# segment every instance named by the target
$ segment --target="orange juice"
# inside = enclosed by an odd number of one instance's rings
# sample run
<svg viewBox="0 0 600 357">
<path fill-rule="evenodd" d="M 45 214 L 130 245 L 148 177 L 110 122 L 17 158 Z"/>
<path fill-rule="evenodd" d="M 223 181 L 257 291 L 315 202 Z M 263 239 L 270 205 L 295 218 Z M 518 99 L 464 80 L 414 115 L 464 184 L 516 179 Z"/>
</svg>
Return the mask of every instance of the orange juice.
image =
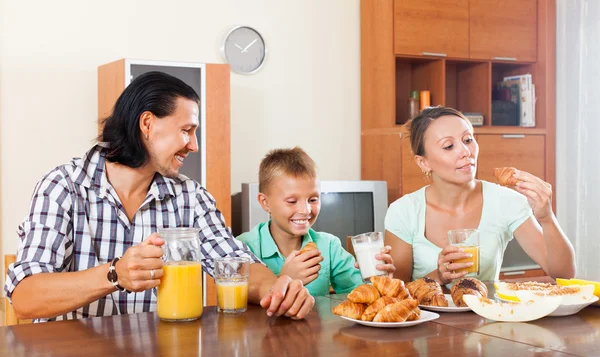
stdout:
<svg viewBox="0 0 600 357">
<path fill-rule="evenodd" d="M 200 262 L 188 261 L 180 261 L 178 262 L 167 262 L 163 267 L 164 274 L 158 287 L 157 304 L 157 313 L 160 318 L 166 320 L 191 320 L 201 317 L 203 310 L 202 267 Z"/>
<path fill-rule="evenodd" d="M 216 284 L 217 288 L 217 299 L 218 309 L 230 312 L 242 312 L 246 310 L 248 297 L 248 285 L 247 281 L 221 281 L 217 280 Z"/>
<path fill-rule="evenodd" d="M 472 254 L 472 258 L 465 258 L 453 261 L 453 263 L 464 263 L 473 262 L 473 266 L 463 269 L 457 270 L 457 272 L 463 272 L 479 274 L 479 246 L 461 246 L 460 248 L 465 251 L 463 252 Z"/>
</svg>

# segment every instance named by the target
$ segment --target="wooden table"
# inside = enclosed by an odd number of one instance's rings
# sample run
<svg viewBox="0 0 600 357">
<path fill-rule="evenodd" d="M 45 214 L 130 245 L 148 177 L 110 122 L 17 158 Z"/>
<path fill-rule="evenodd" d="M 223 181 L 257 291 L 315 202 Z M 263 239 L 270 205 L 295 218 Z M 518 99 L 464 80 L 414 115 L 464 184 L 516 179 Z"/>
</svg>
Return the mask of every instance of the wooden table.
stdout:
<svg viewBox="0 0 600 357">
<path fill-rule="evenodd" d="M 474 355 L 501 356 L 567 356 L 563 352 L 587 356 L 599 353 L 600 308 L 589 308 L 577 315 L 570 317 L 542 319 L 533 324 L 487 324 L 485 320 L 473 313 L 442 314 L 440 319 L 407 328 L 387 329 L 373 328 L 357 325 L 331 314 L 331 310 L 344 296 L 317 297 L 315 308 L 304 321 L 295 321 L 285 318 L 268 318 L 263 309 L 251 305 L 246 313 L 238 316 L 229 316 L 217 313 L 214 307 L 205 308 L 202 319 L 187 323 L 169 323 L 160 321 L 154 313 L 146 313 L 7 327 L 0 327 L 0 356 L 225 356 L 369 356 L 378 357 L 403 355 L 410 356 L 470 356 Z M 510 328 L 517 332 L 514 336 L 510 334 Z"/>
</svg>

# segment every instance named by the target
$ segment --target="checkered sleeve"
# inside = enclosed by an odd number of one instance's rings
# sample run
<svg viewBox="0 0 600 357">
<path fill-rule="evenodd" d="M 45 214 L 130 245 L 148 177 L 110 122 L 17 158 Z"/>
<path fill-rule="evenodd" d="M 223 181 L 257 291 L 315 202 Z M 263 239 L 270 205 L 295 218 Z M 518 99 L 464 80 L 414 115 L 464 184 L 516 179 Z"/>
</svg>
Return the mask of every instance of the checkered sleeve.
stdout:
<svg viewBox="0 0 600 357">
<path fill-rule="evenodd" d="M 212 195 L 203 188 L 198 185 L 196 188 L 196 201 L 194 226 L 201 228 L 202 252 L 202 263 L 206 272 L 213 276 L 214 266 L 214 259 L 218 257 L 230 256 L 237 257 L 247 257 L 258 263 L 262 263 L 250 250 L 244 243 L 234 238 L 229 228 L 226 227 L 224 218 L 222 214 L 216 207 L 216 203 Z"/>
<path fill-rule="evenodd" d="M 71 200 L 66 179 L 58 169 L 49 173 L 37 184 L 32 197 L 28 214 L 17 230 L 20 240 L 16 262 L 10 265 L 8 270 L 4 289 L 6 296 L 10 299 L 15 288 L 24 278 L 35 274 L 49 272 L 60 272 L 68 265 L 72 251 L 72 242 L 68 237 L 72 235 L 69 226 L 71 218 Z"/>
</svg>

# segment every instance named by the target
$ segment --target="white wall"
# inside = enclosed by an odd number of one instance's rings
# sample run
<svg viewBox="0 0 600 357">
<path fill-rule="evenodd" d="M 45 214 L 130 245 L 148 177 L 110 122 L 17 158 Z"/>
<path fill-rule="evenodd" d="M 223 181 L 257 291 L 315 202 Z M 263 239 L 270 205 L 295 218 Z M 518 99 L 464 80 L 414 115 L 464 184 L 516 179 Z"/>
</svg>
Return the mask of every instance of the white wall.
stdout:
<svg viewBox="0 0 600 357">
<path fill-rule="evenodd" d="M 44 173 L 89 149 L 96 132 L 97 88 L 97 66 L 122 58 L 223 63 L 219 50 L 224 35 L 235 25 L 252 25 L 264 35 L 268 49 L 266 66 L 253 76 L 231 75 L 232 136 L 232 192 L 238 192 L 242 181 L 256 181 L 259 161 L 270 148 L 300 145 L 317 161 L 323 180 L 360 179 L 360 87 L 359 0 L 218 0 L 133 1 L 129 0 L 82 1 L 78 0 L 30 1 L 0 0 L 0 185 L 2 254 L 16 251 L 18 244 L 15 230 L 27 211 L 29 199 L 35 184 Z"/>
</svg>

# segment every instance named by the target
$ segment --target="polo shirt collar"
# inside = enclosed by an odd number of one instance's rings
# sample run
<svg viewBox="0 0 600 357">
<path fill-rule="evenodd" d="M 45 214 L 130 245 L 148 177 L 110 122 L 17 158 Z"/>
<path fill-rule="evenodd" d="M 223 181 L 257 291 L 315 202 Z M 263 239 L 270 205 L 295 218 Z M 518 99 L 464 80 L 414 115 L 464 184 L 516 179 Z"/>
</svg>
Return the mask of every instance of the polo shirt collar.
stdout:
<svg viewBox="0 0 600 357">
<path fill-rule="evenodd" d="M 279 250 L 270 232 L 270 226 L 271 220 L 270 220 L 260 228 L 259 237 L 260 235 L 261 256 L 265 258 L 273 256 L 277 254 L 280 258 L 285 259 Z M 301 247 L 304 247 L 308 242 L 313 242 L 312 235 L 312 229 L 309 229 L 309 232 L 303 236 L 302 241 Z"/>
</svg>

